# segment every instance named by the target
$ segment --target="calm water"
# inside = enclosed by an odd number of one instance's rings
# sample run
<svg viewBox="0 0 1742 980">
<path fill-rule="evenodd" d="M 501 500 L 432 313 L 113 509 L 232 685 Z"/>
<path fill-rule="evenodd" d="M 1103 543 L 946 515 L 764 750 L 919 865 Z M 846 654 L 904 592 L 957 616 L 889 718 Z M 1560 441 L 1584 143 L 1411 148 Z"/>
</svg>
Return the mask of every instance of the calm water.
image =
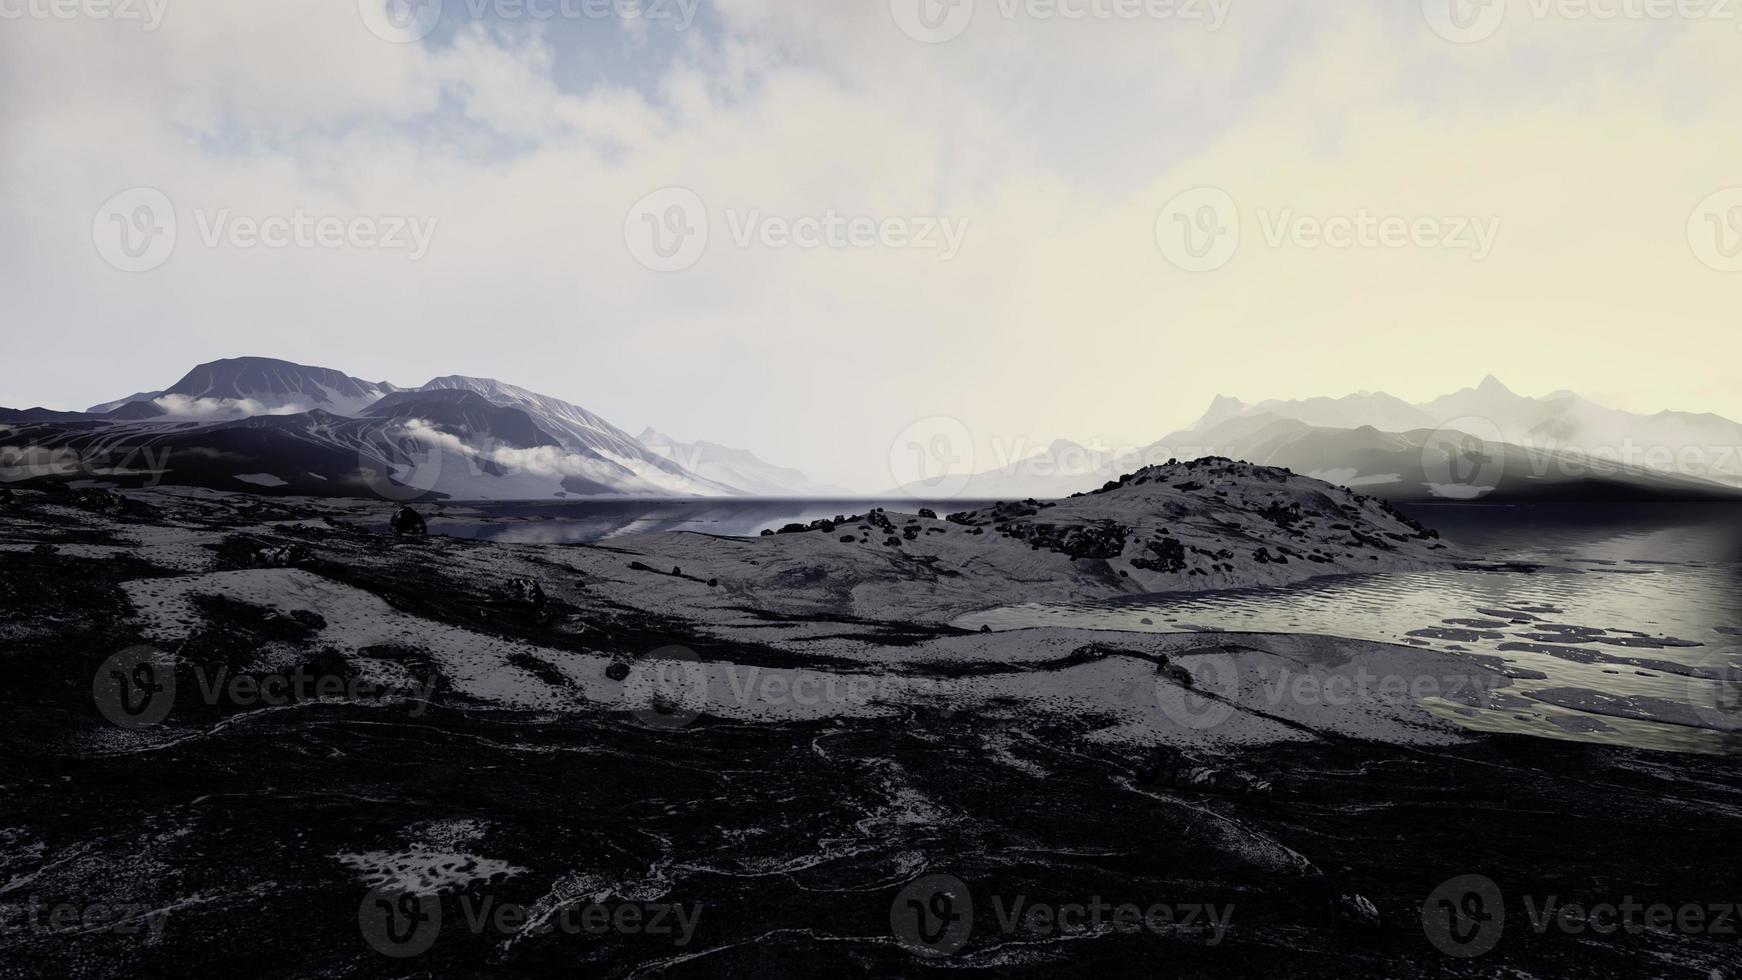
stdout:
<svg viewBox="0 0 1742 980">
<path fill-rule="evenodd" d="M 1517 679 L 1518 693 L 1547 692 L 1548 702 L 1522 698 L 1495 710 L 1461 711 L 1454 718 L 1473 727 L 1680 749 L 1724 752 L 1735 747 L 1742 714 L 1742 508 L 1723 505 L 1654 505 L 1643 507 L 1418 507 L 1410 510 L 1461 551 L 1495 560 L 1528 563 L 1532 569 L 1401 573 L 1327 579 L 1293 587 L 1141 598 L 1063 606 L 1026 605 L 964 617 L 958 624 L 999 630 L 1043 625 L 1142 631 L 1305 632 L 1424 646 L 1465 655 L 1496 656 L 1524 672 L 1543 675 Z"/>
</svg>

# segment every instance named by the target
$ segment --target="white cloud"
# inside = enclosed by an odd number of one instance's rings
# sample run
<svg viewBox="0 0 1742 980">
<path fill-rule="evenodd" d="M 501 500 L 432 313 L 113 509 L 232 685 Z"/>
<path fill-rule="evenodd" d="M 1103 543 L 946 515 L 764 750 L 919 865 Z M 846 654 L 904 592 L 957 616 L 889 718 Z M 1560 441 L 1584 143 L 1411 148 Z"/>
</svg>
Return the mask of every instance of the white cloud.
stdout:
<svg viewBox="0 0 1742 980">
<path fill-rule="evenodd" d="M 268 406 L 254 399 L 225 399 L 206 397 L 193 397 L 177 394 L 166 394 L 152 400 L 170 417 L 206 420 L 230 420 L 262 415 L 286 415 L 299 414 L 310 410 L 308 406 L 297 404 Z"/>
<path fill-rule="evenodd" d="M 151 35 L 110 23 L 15 22 L 0 40 L 0 265 L 13 322 L 32 326 L 0 402 L 78 404 L 164 383 L 200 359 L 250 353 L 284 356 L 408 384 L 453 371 L 496 376 L 584 404 L 633 431 L 648 423 L 685 429 L 867 490 L 887 485 L 888 441 L 919 417 L 957 415 L 981 439 L 1141 444 L 1189 421 L 1219 389 L 1261 399 L 1383 388 L 1418 399 L 1497 371 L 1522 390 L 1625 390 L 1636 404 L 1742 413 L 1725 347 L 1734 282 L 1692 261 L 1684 230 L 1692 205 L 1737 177 L 1735 33 L 1707 24 L 1639 25 L 1512 20 L 1490 42 L 1453 46 L 1427 31 L 1414 4 L 1235 3 L 1219 32 L 1179 23 L 1005 20 L 984 0 L 969 31 L 945 45 L 917 45 L 895 27 L 887 5 L 725 0 L 674 45 L 645 45 L 636 79 L 606 75 L 560 28 L 506 31 L 465 24 L 443 44 L 386 44 L 365 30 L 352 3 L 211 3 L 178 2 Z M 1191 277 L 1166 264 L 1153 240 L 1155 214 L 1176 192 L 1205 183 L 1226 189 L 1247 209 L 1500 217 L 1494 255 L 1482 263 L 1435 252 L 1268 248 L 1256 227 L 1225 270 Z M 162 269 L 130 276 L 103 265 L 91 245 L 92 211 L 119 189 L 160 187 L 180 210 L 438 217 L 442 230 L 424 261 L 364 251 L 206 249 L 188 227 Z M 951 216 L 971 223 L 963 253 L 946 264 L 927 251 L 734 248 L 726 207 L 791 219 L 824 213 Z M 703 260 L 682 274 L 657 275 L 635 264 L 623 242 L 625 213 L 648 192 L 670 184 L 693 188 L 713 212 L 715 232 Z"/>
</svg>

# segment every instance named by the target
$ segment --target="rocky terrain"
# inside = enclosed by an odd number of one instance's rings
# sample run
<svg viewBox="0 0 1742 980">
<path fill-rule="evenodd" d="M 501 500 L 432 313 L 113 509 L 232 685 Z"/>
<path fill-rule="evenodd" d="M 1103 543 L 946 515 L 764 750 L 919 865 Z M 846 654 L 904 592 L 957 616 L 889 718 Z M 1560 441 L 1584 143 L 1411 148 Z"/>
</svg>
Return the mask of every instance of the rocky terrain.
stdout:
<svg viewBox="0 0 1742 980">
<path fill-rule="evenodd" d="M 689 567 L 721 582 L 719 591 L 691 595 L 681 582 L 640 584 L 691 606 L 729 608 L 746 597 L 768 609 L 943 622 L 962 612 L 1001 604 L 1093 598 L 1172 591 L 1202 591 L 1282 584 L 1324 575 L 1392 571 L 1448 565 L 1457 559 L 1434 533 L 1380 501 L 1281 470 L 1215 459 L 1146 468 L 1096 492 L 1061 501 L 1020 501 L 946 515 L 876 510 L 772 530 L 760 541 L 683 534 L 638 536 L 623 546 L 645 557 L 649 568 Z"/>
<path fill-rule="evenodd" d="M 586 546 L 508 545 L 439 537 L 392 537 L 386 505 L 178 490 L 14 489 L 0 495 L 0 630 L 8 767 L 0 779 L 0 910 L 0 975 L 520 976 L 921 975 L 964 966 L 1001 975 L 1087 976 L 1165 970 L 1190 974 L 1732 976 L 1734 936 L 1535 933 L 1516 899 L 1507 907 L 1505 941 L 1476 961 L 1447 956 L 1444 929 L 1422 920 L 1431 893 L 1450 878 L 1484 874 L 1519 896 L 1598 902 L 1624 888 L 1650 902 L 1733 902 L 1709 848 L 1738 830 L 1742 801 L 1732 756 L 1669 756 L 1473 733 L 1453 722 L 1459 707 L 1504 703 L 1508 668 L 1447 653 L 1321 637 L 1037 629 L 985 635 L 947 625 L 957 611 L 1011 601 L 1234 585 L 1467 560 L 1385 505 L 1277 471 L 1207 461 L 1153 468 L 1097 493 L 1053 504 L 1021 502 L 944 516 L 877 511 L 745 540 L 663 533 Z M 1011 902 L 1052 907 L 1101 902 L 1168 911 L 1144 927 L 1010 915 Z M 940 909 L 939 875 L 974 896 L 958 925 L 937 934 L 909 916 Z M 54 919 L 53 908 L 105 906 L 102 921 Z M 1311 682 L 1276 692 L 1266 678 Z"/>
</svg>

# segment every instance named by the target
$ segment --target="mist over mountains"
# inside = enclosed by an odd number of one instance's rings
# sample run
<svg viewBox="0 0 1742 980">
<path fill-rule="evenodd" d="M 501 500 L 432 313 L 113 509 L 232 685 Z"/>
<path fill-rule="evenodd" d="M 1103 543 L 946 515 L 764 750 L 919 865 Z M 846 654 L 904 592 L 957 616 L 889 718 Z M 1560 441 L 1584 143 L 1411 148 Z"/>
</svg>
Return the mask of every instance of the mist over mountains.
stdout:
<svg viewBox="0 0 1742 980">
<path fill-rule="evenodd" d="M 170 386 L 95 405 L 83 413 L 28 409 L 0 409 L 0 477 L 151 482 L 296 494 L 385 496 L 391 499 L 545 499 L 568 496 L 852 496 L 852 491 L 813 480 L 801 471 L 713 441 L 680 441 L 649 427 L 635 436 L 577 404 L 492 379 L 449 374 L 411 389 L 272 358 L 241 357 L 200 364 Z M 1219 395 L 1196 422 L 1136 450 L 1112 452 L 1064 439 L 1004 466 L 947 480 L 947 495 L 967 499 L 1060 498 L 1092 490 L 1146 466 L 1213 455 L 1284 468 L 1389 500 L 1583 500 L 1742 499 L 1742 425 L 1714 415 L 1664 411 L 1648 416 L 1608 408 L 1568 391 L 1526 398 L 1490 376 L 1477 385 L 1416 405 L 1382 392 L 1250 403 Z M 885 490 L 895 496 L 937 497 L 945 477 Z"/>
<path fill-rule="evenodd" d="M 438 377 L 415 389 L 357 379 L 337 370 L 246 356 L 200 364 L 172 386 L 93 406 L 85 413 L 0 410 L 11 478 L 79 475 L 137 481 L 144 473 L 173 484 L 325 495 L 381 495 L 393 498 L 538 499 L 575 495 L 724 496 L 751 493 L 803 493 L 778 483 L 783 473 L 804 484 L 803 473 L 772 466 L 754 491 L 701 476 L 684 466 L 680 454 L 661 454 L 581 406 L 494 380 L 461 376 Z"/>
<path fill-rule="evenodd" d="M 1608 408 L 1565 390 L 1540 398 L 1517 395 L 1492 375 L 1476 385 L 1416 405 L 1382 392 L 1250 403 L 1219 395 L 1196 422 L 1137 449 L 1108 452 L 1061 439 L 1045 450 L 969 477 L 960 493 L 970 497 L 1059 497 L 1094 489 L 1126 473 L 1169 460 L 1216 456 L 1281 467 L 1394 501 L 1459 500 L 1513 500 L 1732 499 L 1742 483 L 1742 425 L 1716 415 L 1666 411 L 1646 416 Z M 901 490 L 920 494 L 925 486 L 909 484 Z"/>
</svg>

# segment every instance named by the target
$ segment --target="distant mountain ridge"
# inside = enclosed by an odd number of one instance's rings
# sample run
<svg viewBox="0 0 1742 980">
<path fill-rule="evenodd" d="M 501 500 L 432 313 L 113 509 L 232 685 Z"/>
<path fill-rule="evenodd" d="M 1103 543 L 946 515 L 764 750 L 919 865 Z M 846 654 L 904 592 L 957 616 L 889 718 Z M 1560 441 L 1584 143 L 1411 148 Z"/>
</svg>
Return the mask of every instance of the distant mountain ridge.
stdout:
<svg viewBox="0 0 1742 980">
<path fill-rule="evenodd" d="M 1193 435 L 1210 432 L 1233 418 L 1267 416 L 1298 421 L 1318 428 L 1356 428 L 1365 425 L 1389 432 L 1449 428 L 1518 447 L 1602 458 L 1623 465 L 1742 487 L 1742 425 L 1711 413 L 1665 411 L 1646 415 L 1611 409 L 1564 389 L 1539 398 L 1518 395 L 1491 374 L 1476 385 L 1415 405 L 1384 393 L 1363 393 L 1336 399 L 1275 400 L 1249 404 L 1220 395 L 1195 425 L 1161 439 L 1162 443 L 1192 441 Z"/>
<path fill-rule="evenodd" d="M 1716 415 L 1664 412 L 1647 416 L 1606 408 L 1566 390 L 1541 398 L 1521 397 L 1491 375 L 1476 385 L 1416 405 L 1382 392 L 1363 392 L 1342 397 L 1247 402 L 1218 394 L 1197 422 L 1138 449 L 1122 452 L 1084 473 L 1059 465 L 1054 453 L 1042 453 L 968 478 L 961 496 L 991 499 L 1057 498 L 1091 490 L 1150 465 L 1214 456 L 1280 467 L 1397 502 L 1437 500 L 1742 500 L 1742 426 Z M 921 497 L 924 487 L 907 487 L 900 492 Z"/>
<path fill-rule="evenodd" d="M 287 493 L 351 493 L 396 483 L 406 492 L 469 499 L 532 499 L 567 495 L 726 496 L 757 492 L 696 474 L 579 405 L 491 379 L 449 374 L 415 389 L 363 380 L 334 369 L 260 357 L 238 357 L 199 364 L 171 386 L 96 405 L 85 413 L 0 409 L 1 435 L 11 443 L 27 438 L 33 450 L 70 449 L 84 454 L 115 445 L 151 449 L 175 459 L 162 480 L 235 489 L 235 481 Z M 808 484 L 801 472 L 761 464 L 797 484 Z"/>
<path fill-rule="evenodd" d="M 650 427 L 643 430 L 635 439 L 654 453 L 704 478 L 740 489 L 750 495 L 768 497 L 831 497 L 852 496 L 851 492 L 843 488 L 812 481 L 801 471 L 768 463 L 749 451 L 731 448 L 707 441 L 681 442 Z"/>
<path fill-rule="evenodd" d="M 132 446 L 174 455 L 161 481 L 233 489 L 238 482 L 288 493 L 350 493 L 396 486 L 430 496 L 460 499 L 535 499 L 571 495 L 836 497 L 852 495 L 750 453 L 708 441 L 680 442 L 649 427 L 636 437 L 577 404 L 492 379 L 449 374 L 412 389 L 273 358 L 240 357 L 201 363 L 167 388 L 93 406 L 87 413 L 0 409 L 0 448 L 15 463 L 26 449 L 34 460 L 64 449 L 87 455 Z M 1742 482 L 1742 425 L 1715 415 L 1673 412 L 1643 415 L 1607 408 L 1566 390 L 1536 399 L 1516 394 L 1491 375 L 1476 385 L 1415 405 L 1383 392 L 1251 403 L 1220 394 L 1196 423 L 1137 450 L 1116 454 L 1061 440 L 996 469 L 973 474 L 955 496 L 971 499 L 1064 498 L 1167 460 L 1220 456 L 1291 470 L 1394 501 L 1444 500 L 1737 499 Z M 0 462 L 0 481 L 41 471 Z M 895 488 L 890 495 L 930 496 L 936 487 Z"/>
</svg>

